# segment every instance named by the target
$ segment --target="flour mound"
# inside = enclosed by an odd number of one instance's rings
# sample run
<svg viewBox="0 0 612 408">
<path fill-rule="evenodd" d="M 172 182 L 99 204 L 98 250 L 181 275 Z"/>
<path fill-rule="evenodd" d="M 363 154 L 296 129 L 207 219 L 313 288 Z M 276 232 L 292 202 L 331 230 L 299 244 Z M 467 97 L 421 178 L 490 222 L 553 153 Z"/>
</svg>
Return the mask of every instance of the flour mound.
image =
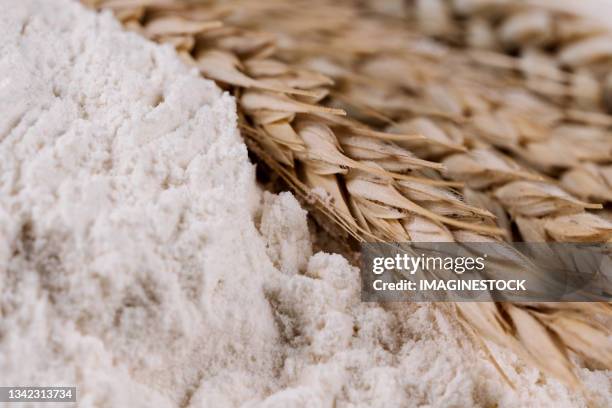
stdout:
<svg viewBox="0 0 612 408">
<path fill-rule="evenodd" d="M 461 330 L 454 316 L 430 305 L 361 303 L 359 271 L 339 255 L 313 254 L 306 213 L 291 194 L 274 195 L 258 191 L 253 169 L 236 127 L 236 109 L 233 99 L 183 65 L 174 51 L 125 32 L 109 14 L 97 15 L 68 0 L 0 0 L 0 173 L 0 385 L 77 385 L 77 400 L 82 407 L 294 407 L 585 406 L 584 400 L 503 350 L 492 351 L 518 391 L 512 391 L 486 356 Z M 581 373 L 596 402 L 604 406 L 611 401 L 610 373 L 585 370 Z"/>
<path fill-rule="evenodd" d="M 270 307 L 263 294 L 263 270 L 271 266 L 251 218 L 258 198 L 252 168 L 237 128 L 234 99 L 181 64 L 175 53 L 120 30 L 119 24 L 108 15 L 98 16 L 69 1 L 3 1 L 0 19 L 0 273 L 0 371 L 3 384 L 79 384 L 79 396 L 97 406 L 173 406 L 184 401 L 205 371 L 209 377 L 226 370 L 269 372 L 277 362 L 277 334 Z M 148 391 L 132 392 L 146 386 Z"/>
</svg>

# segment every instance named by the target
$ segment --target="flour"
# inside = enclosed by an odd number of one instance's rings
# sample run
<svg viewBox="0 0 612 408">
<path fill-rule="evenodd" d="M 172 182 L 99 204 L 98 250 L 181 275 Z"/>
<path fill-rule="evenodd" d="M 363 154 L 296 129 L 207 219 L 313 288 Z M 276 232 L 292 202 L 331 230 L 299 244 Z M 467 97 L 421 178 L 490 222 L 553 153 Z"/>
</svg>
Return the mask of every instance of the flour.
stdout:
<svg viewBox="0 0 612 408">
<path fill-rule="evenodd" d="M 261 221 L 259 229 L 267 245 L 267 252 L 269 257 L 278 269 L 287 274 L 296 274 L 305 269 L 309 258 L 312 254 L 312 245 L 310 239 L 310 233 L 307 226 L 307 213 L 300 206 L 290 193 L 282 193 L 278 197 L 265 192 Z"/>
<path fill-rule="evenodd" d="M 506 385 L 486 357 L 461 331 L 453 316 L 429 305 L 377 305 L 360 302 L 359 274 L 341 255 L 314 254 L 304 211 L 288 192 L 277 196 L 259 193 L 247 152 L 237 131 L 234 99 L 183 65 L 170 47 L 162 47 L 123 31 L 110 15 L 96 15 L 67 0 L 0 0 L 0 175 L 0 385 L 77 385 L 79 407 L 174 407 L 463 406 L 585 406 L 585 402 L 558 383 L 525 366 L 508 352 L 493 350 L 518 392 Z M 612 401 L 609 372 L 583 370 L 582 377 L 601 406 Z"/>
<path fill-rule="evenodd" d="M 1 134 L 0 154 L 1 282 L 0 370 L 3 384 L 79 384 L 81 402 L 97 406 L 175 406 L 186 401 L 204 373 L 211 377 L 225 371 L 269 372 L 279 363 L 278 338 L 272 313 L 263 291 L 264 270 L 272 267 L 251 219 L 258 199 L 253 170 L 237 129 L 234 99 L 182 65 L 174 52 L 122 31 L 110 15 L 99 17 L 70 2 L 60 1 L 2 1 L 0 70 Z"/>
</svg>

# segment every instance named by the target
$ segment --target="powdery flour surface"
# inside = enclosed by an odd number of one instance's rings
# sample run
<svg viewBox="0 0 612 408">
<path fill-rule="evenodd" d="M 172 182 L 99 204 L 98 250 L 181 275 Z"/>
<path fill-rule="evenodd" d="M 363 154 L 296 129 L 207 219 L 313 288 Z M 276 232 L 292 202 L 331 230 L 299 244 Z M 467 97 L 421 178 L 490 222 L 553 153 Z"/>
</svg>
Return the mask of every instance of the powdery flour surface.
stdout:
<svg viewBox="0 0 612 408">
<path fill-rule="evenodd" d="M 288 192 L 277 196 L 260 192 L 236 125 L 234 99 L 181 64 L 174 52 L 122 31 L 110 15 L 97 15 L 68 0 L 0 0 L 0 163 L 0 385 L 77 385 L 80 407 L 391 407 L 536 406 L 585 406 L 585 402 L 558 383 L 523 365 L 507 352 L 494 352 L 518 391 L 512 390 L 478 349 L 460 331 L 454 317 L 428 305 L 393 305 L 386 307 L 359 302 L 359 272 L 338 255 L 312 254 L 305 212 Z M 610 373 L 584 370 L 581 374 L 597 405 L 611 402 Z"/>
</svg>

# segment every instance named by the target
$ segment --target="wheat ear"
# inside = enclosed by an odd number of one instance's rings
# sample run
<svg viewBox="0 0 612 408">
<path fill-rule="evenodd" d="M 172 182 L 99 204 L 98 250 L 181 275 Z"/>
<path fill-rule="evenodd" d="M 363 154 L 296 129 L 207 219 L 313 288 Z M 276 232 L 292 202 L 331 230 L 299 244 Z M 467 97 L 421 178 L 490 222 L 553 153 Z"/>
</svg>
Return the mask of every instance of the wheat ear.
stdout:
<svg viewBox="0 0 612 408">
<path fill-rule="evenodd" d="M 438 48 L 417 47 L 407 50 L 399 41 L 381 42 L 381 37 L 347 37 L 324 44 L 287 35 L 287 47 L 281 49 L 273 36 L 247 30 L 256 22 L 263 24 L 268 20 L 255 18 L 269 11 L 266 3 L 194 4 L 163 0 L 142 3 L 115 0 L 97 5 L 112 8 L 128 27 L 158 41 L 172 43 L 185 59 L 224 86 L 231 87 L 238 99 L 243 131 L 249 145 L 299 192 L 315 196 L 319 204 L 344 229 L 358 239 L 404 241 L 465 241 L 477 239 L 497 240 L 501 234 L 494 224 L 494 212 L 506 217 L 510 208 L 484 187 L 473 193 L 479 205 L 470 205 L 452 188 L 458 185 L 444 179 L 438 172 L 449 172 L 439 162 L 456 154 L 472 158 L 481 150 L 503 164 L 501 168 L 478 170 L 480 178 L 494 177 L 505 188 L 509 182 L 547 183 L 544 176 L 504 155 L 482 136 L 470 140 L 460 131 L 467 121 L 451 108 L 422 103 L 419 97 L 386 98 L 383 91 L 394 83 L 385 77 L 366 75 L 354 66 L 355 57 L 377 61 L 377 47 L 386 43 L 388 53 L 410 59 L 414 55 L 429 59 L 439 57 Z M 606 336 L 610 331 L 595 322 L 595 315 L 611 315 L 606 305 L 576 305 L 466 304 L 457 305 L 462 316 L 478 334 L 516 350 L 544 370 L 573 385 L 578 383 L 567 354 L 571 350 L 608 367 L 612 366 L 610 345 Z M 291 33 L 299 29 L 327 27 L 342 19 L 344 26 L 336 26 L 336 32 L 347 26 L 378 30 L 374 19 L 351 20 L 360 16 L 352 7 L 321 2 L 316 8 L 323 14 L 320 19 L 294 19 L 271 27 Z M 382 132 L 362 123 L 397 126 L 405 113 L 408 120 L 427 120 L 414 126 L 442 130 L 433 137 L 419 132 Z M 543 200 L 570 210 L 569 216 L 589 217 L 590 203 L 545 192 Z M 386 28 L 385 38 L 418 38 L 399 23 Z M 319 102 L 325 98 L 344 106 L 362 122 L 341 116 L 342 110 L 322 106 Z M 238 25 L 219 27 L 215 20 L 227 20 Z M 372 106 L 372 99 L 385 102 L 384 106 Z M 539 213 L 530 218 L 552 220 Z M 599 236 L 611 232 L 604 227 Z M 588 233 L 589 240 L 598 234 Z M 333 85 L 330 77 L 339 79 Z M 365 92 L 361 98 L 354 92 Z M 233 13 L 240 6 L 241 13 Z"/>
</svg>

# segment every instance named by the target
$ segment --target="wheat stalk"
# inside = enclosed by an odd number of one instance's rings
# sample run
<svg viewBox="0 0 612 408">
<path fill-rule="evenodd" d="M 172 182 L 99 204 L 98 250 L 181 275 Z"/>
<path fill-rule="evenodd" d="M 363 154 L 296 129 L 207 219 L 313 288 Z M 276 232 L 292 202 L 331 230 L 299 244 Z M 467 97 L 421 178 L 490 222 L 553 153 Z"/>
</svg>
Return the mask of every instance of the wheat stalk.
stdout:
<svg viewBox="0 0 612 408">
<path fill-rule="evenodd" d="M 188 62 L 198 67 L 203 74 L 232 89 L 237 98 L 247 143 L 273 170 L 285 178 L 295 190 L 310 197 L 346 231 L 359 240 L 402 241 L 451 241 L 498 240 L 502 234 L 495 221 L 510 232 L 508 215 L 515 216 L 524 238 L 565 240 L 568 230 L 556 228 L 567 224 L 574 227 L 569 237 L 585 240 L 609 240 L 612 229 L 587 210 L 594 206 L 565 193 L 552 180 L 501 152 L 500 147 L 523 159 L 524 144 L 510 144 L 486 115 L 478 121 L 463 117 L 461 104 L 447 96 L 449 89 L 436 82 L 440 75 L 456 75 L 455 70 L 440 71 L 435 68 L 450 52 L 407 30 L 404 23 L 365 18 L 349 3 L 308 3 L 297 18 L 287 18 L 287 6 L 277 2 L 186 3 L 170 0 L 111 0 L 94 6 L 111 8 L 127 27 L 157 41 L 171 43 Z M 474 332 L 518 352 L 544 370 L 572 385 L 579 385 L 568 357 L 569 349 L 606 367 L 612 367 L 612 353 L 608 329 L 597 323 L 595 316 L 612 314 L 608 306 L 597 304 L 463 304 L 455 306 Z M 524 79 L 511 77 L 499 80 L 499 69 L 508 70 L 507 64 L 498 69 L 488 55 L 466 56 L 451 52 L 450 61 L 461 61 L 461 89 L 495 87 L 523 86 Z M 461 186 L 440 176 L 441 171 L 449 177 L 467 180 L 474 188 L 466 190 L 467 204 L 453 188 Z M 575 115 L 586 128 L 608 116 L 562 111 L 563 115 Z M 461 100 L 472 108 L 484 107 L 488 115 L 501 114 L 473 95 Z M 580 166 L 575 166 L 565 175 L 570 183 L 585 177 Z M 342 110 L 321 105 L 323 98 L 350 111 L 352 119 L 342 116 Z M 279 32 L 271 36 L 249 29 L 257 25 L 276 28 Z M 510 122 L 520 121 L 525 129 L 531 128 L 518 113 Z M 599 195 L 602 191 L 593 180 L 591 190 Z M 465 129 L 475 130 L 476 137 L 465 133 Z M 517 195 L 530 201 L 512 201 Z M 218 20 L 230 22 L 220 28 Z M 540 93 L 550 97 L 550 89 Z M 589 162 L 598 170 L 598 162 Z M 474 66 L 484 67 L 476 72 Z"/>
</svg>

